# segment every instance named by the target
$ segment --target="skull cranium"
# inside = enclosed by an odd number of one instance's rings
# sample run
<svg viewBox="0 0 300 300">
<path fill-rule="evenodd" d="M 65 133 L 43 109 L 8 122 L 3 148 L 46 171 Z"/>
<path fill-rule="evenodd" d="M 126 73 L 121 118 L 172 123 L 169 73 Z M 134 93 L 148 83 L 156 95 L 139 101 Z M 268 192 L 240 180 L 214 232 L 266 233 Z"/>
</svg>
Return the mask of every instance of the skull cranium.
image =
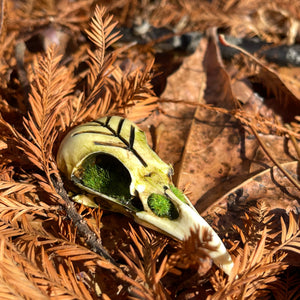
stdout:
<svg viewBox="0 0 300 300">
<path fill-rule="evenodd" d="M 172 184 L 171 177 L 173 170 L 171 166 L 162 161 L 147 143 L 145 133 L 129 120 L 120 117 L 106 117 L 75 127 L 64 139 L 60 146 L 57 157 L 58 167 L 75 185 L 84 190 L 86 194 L 73 197 L 75 201 L 91 206 L 98 206 L 94 201 L 100 199 L 101 207 L 117 211 L 133 217 L 136 222 L 180 240 L 187 238 L 192 230 L 199 229 L 199 233 L 207 230 L 211 236 L 209 246 L 212 250 L 204 249 L 213 260 L 225 273 L 230 274 L 233 264 L 230 256 L 221 240 L 215 232 L 197 212 L 187 197 Z"/>
</svg>

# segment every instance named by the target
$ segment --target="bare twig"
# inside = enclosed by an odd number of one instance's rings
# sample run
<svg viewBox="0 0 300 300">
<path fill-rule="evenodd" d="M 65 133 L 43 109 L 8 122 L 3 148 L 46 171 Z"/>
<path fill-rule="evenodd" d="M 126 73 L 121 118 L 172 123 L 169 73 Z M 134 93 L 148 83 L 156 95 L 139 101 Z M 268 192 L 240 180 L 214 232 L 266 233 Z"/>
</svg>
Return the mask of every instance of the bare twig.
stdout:
<svg viewBox="0 0 300 300">
<path fill-rule="evenodd" d="M 1 6 L 0 19 L 0 36 L 1 34 L 4 20 L 4 4 L 5 0 L 0 0 L 1 1 L 0 6 Z"/>
<path fill-rule="evenodd" d="M 289 138 L 290 138 L 293 145 L 297 154 L 299 162 L 300 160 L 300 149 L 295 137 L 294 136 L 289 134 Z M 287 129 L 292 130 L 290 125 L 288 124 L 285 125 Z"/>
<path fill-rule="evenodd" d="M 117 266 L 115 261 L 108 253 L 99 240 L 94 232 L 90 229 L 85 221 L 77 211 L 74 206 L 74 202 L 71 201 L 68 196 L 66 191 L 63 186 L 63 182 L 61 180 L 52 178 L 52 182 L 56 190 L 59 195 L 65 202 L 64 208 L 66 212 L 68 217 L 72 220 L 74 224 L 77 228 L 80 235 L 86 238 L 86 242 L 90 249 L 96 253 L 102 256 L 109 261 L 114 265 Z"/>
<path fill-rule="evenodd" d="M 270 120 L 260 120 L 256 117 L 251 114 L 247 114 L 246 112 L 241 109 L 228 110 L 224 108 L 218 107 L 213 106 L 208 104 L 198 103 L 192 101 L 167 99 L 162 99 L 162 98 L 157 101 L 160 103 L 171 103 L 184 104 L 197 107 L 201 107 L 201 108 L 221 113 L 230 115 L 237 119 L 243 124 L 247 126 L 252 122 L 255 121 L 259 124 L 263 124 L 267 126 L 268 128 L 276 130 L 283 134 L 287 134 L 295 137 L 296 138 L 300 138 L 300 135 L 288 128 L 275 124 Z"/>
<path fill-rule="evenodd" d="M 300 190 L 300 186 L 299 182 L 294 179 L 281 165 L 277 160 L 271 153 L 259 136 L 257 132 L 254 128 L 253 126 L 249 125 L 249 126 L 263 150 L 266 154 L 271 160 L 278 168 L 288 179 L 296 188 Z"/>
</svg>

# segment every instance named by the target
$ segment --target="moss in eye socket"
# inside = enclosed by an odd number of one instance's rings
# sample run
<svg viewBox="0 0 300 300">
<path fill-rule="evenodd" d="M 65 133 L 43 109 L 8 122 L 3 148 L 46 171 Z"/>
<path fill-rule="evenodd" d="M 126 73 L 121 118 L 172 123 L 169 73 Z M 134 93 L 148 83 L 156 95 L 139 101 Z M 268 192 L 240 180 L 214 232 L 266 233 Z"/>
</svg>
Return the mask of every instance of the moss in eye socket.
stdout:
<svg viewBox="0 0 300 300">
<path fill-rule="evenodd" d="M 114 198 L 118 199 L 120 202 L 125 203 L 131 200 L 132 196 L 130 194 L 129 188 L 131 180 L 130 176 L 127 170 L 117 160 L 112 157 L 108 155 L 102 155 L 95 158 L 88 158 L 82 165 L 81 176 L 81 180 L 84 185 L 96 191 Z"/>
<path fill-rule="evenodd" d="M 169 199 L 162 195 L 152 193 L 148 198 L 148 205 L 153 212 L 153 213 L 159 217 L 166 217 L 170 219 L 171 220 L 177 219 L 179 215 L 179 214 L 175 206 Z"/>
</svg>

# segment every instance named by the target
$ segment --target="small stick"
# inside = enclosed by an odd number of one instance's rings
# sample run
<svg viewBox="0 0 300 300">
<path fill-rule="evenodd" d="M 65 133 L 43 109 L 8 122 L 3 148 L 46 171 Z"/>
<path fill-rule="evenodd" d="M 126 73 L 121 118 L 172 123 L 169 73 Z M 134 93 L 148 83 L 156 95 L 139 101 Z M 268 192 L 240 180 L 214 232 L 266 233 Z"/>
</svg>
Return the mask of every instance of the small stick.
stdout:
<svg viewBox="0 0 300 300">
<path fill-rule="evenodd" d="M 297 154 L 298 158 L 299 162 L 300 160 L 300 149 L 295 137 L 292 135 L 288 134 L 290 139 L 292 142 Z M 285 126 L 288 130 L 292 130 L 290 125 L 288 124 L 285 125 Z"/>
<path fill-rule="evenodd" d="M 1 7 L 0 20 L 0 36 L 1 34 L 4 20 L 4 1 L 6 0 L 1 0 L 1 5 L 0 3 Z"/>
<path fill-rule="evenodd" d="M 63 186 L 63 182 L 61 180 L 52 178 L 53 186 L 54 184 L 55 189 L 61 198 L 65 201 L 64 208 L 66 212 L 68 217 L 72 220 L 74 224 L 77 228 L 80 235 L 86 237 L 86 242 L 90 249 L 96 253 L 102 256 L 114 265 L 117 266 L 117 264 L 114 259 L 113 259 L 102 245 L 100 240 L 98 239 L 96 235 L 89 227 L 85 221 L 77 211 L 74 206 L 74 204 L 69 198 L 66 191 Z"/>
<path fill-rule="evenodd" d="M 299 182 L 292 177 L 280 164 L 274 156 L 273 158 L 273 156 L 269 150 L 259 136 L 256 130 L 250 124 L 247 126 L 249 126 L 256 138 L 263 150 L 271 160 L 278 168 L 288 179 L 296 188 L 300 190 L 300 186 Z"/>
<path fill-rule="evenodd" d="M 247 124 L 252 131 L 263 150 L 266 154 L 271 160 L 296 188 L 300 190 L 300 186 L 299 182 L 292 177 L 280 164 L 275 157 L 274 157 L 266 146 L 261 139 L 258 134 L 254 127 L 249 123 L 250 124 Z M 252 55 L 247 52 L 243 49 L 237 46 L 228 43 L 225 39 L 223 35 L 219 35 L 219 39 L 222 44 L 226 46 L 228 46 L 235 49 L 248 56 L 252 59 L 260 66 L 264 68 L 266 67 L 256 58 Z M 285 128 L 289 129 L 287 126 Z"/>
</svg>

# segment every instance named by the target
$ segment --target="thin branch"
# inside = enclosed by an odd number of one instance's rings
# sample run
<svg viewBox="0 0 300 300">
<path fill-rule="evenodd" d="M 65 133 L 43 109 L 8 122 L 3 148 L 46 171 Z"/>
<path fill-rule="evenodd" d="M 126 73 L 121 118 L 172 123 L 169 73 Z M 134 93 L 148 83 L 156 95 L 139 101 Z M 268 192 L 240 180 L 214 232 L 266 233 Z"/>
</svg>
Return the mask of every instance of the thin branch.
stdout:
<svg viewBox="0 0 300 300">
<path fill-rule="evenodd" d="M 1 5 L 0 3 L 1 7 L 0 20 L 0 36 L 2 31 L 4 19 L 4 10 L 5 0 L 1 0 Z"/>
<path fill-rule="evenodd" d="M 249 124 L 255 120 L 258 124 L 266 125 L 267 126 L 272 129 L 279 131 L 281 133 L 290 135 L 295 137 L 296 138 L 300 138 L 300 134 L 298 134 L 295 132 L 289 129 L 279 125 L 273 124 L 275 123 L 270 120 L 263 120 L 257 119 L 257 117 L 250 114 L 248 114 L 240 109 L 228 110 L 224 108 L 218 107 L 213 106 L 209 104 L 197 103 L 192 101 L 188 101 L 180 99 L 179 100 L 167 99 L 160 98 L 158 101 L 160 103 L 167 103 L 184 104 L 196 107 L 200 107 L 208 110 L 230 115 L 237 119 L 243 124 L 247 126 L 249 126 Z"/>
<path fill-rule="evenodd" d="M 249 126 L 256 138 L 263 150 L 266 154 L 271 160 L 278 168 L 299 191 L 300 189 L 300 184 L 286 171 L 272 154 L 261 139 L 256 131 L 253 126 L 249 125 Z"/>
<path fill-rule="evenodd" d="M 74 224 L 77 228 L 80 235 L 84 236 L 86 238 L 86 242 L 90 249 L 96 253 L 102 256 L 109 261 L 114 265 L 117 266 L 115 260 L 110 256 L 105 248 L 104 248 L 94 232 L 90 229 L 85 221 L 77 211 L 74 206 L 74 202 L 70 200 L 68 196 L 66 191 L 63 186 L 63 181 L 52 178 L 52 182 L 56 190 L 59 195 L 65 202 L 64 208 L 66 212 L 68 217 L 72 220 Z"/>
<path fill-rule="evenodd" d="M 299 162 L 300 160 L 300 150 L 297 140 L 296 142 L 296 138 L 292 135 L 289 134 L 289 138 L 290 138 L 293 145 L 297 154 L 298 158 Z M 287 129 L 292 130 L 291 126 L 288 124 L 285 125 Z"/>
</svg>

